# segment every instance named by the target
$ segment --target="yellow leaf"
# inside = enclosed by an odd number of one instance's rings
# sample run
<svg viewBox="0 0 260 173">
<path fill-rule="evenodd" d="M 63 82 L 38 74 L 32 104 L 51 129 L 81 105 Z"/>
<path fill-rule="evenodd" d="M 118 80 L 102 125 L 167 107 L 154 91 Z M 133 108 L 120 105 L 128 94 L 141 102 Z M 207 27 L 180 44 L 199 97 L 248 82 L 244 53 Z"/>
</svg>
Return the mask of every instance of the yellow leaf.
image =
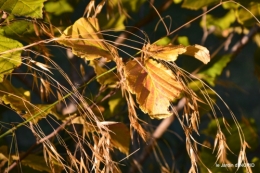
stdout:
<svg viewBox="0 0 260 173">
<path fill-rule="evenodd" d="M 181 83 L 173 72 L 162 64 L 157 62 L 157 61 L 150 58 L 145 60 L 141 62 L 140 58 L 137 58 L 128 62 L 125 67 L 125 74 L 129 91 L 136 95 L 137 102 L 144 113 L 148 113 L 152 118 L 158 118 L 158 119 L 167 117 L 171 115 L 168 109 L 170 105 L 170 101 L 172 101 L 179 97 L 181 93 L 184 89 Z"/>
<path fill-rule="evenodd" d="M 193 46 L 187 46 L 187 50 L 184 54 L 188 55 L 193 56 L 204 63 L 205 64 L 207 64 L 210 60 L 210 55 L 208 49 L 200 45 L 195 45 Z"/>
<path fill-rule="evenodd" d="M 179 55 L 183 54 L 195 57 L 196 58 L 206 64 L 210 61 L 210 55 L 208 49 L 202 46 L 198 45 L 189 46 L 177 45 L 171 45 L 163 46 L 152 44 L 154 45 L 148 45 L 144 48 L 146 49 L 145 53 L 149 56 L 159 60 L 170 61 L 175 61 Z"/>
<path fill-rule="evenodd" d="M 187 51 L 186 50 L 185 46 L 179 45 L 169 45 L 165 46 L 155 45 L 147 45 L 148 50 L 147 54 L 152 57 L 156 59 L 158 59 L 168 61 L 175 61 L 177 59 L 178 55 L 182 54 Z"/>
<path fill-rule="evenodd" d="M 69 47 L 72 48 L 72 52 L 76 55 L 82 58 L 86 58 L 87 60 L 91 60 L 102 57 L 106 58 L 109 60 L 118 55 L 117 50 L 111 45 L 106 42 L 105 41 L 100 31 L 99 30 L 98 20 L 95 18 L 80 18 L 72 25 L 67 28 L 63 33 L 58 41 L 59 43 Z"/>
</svg>

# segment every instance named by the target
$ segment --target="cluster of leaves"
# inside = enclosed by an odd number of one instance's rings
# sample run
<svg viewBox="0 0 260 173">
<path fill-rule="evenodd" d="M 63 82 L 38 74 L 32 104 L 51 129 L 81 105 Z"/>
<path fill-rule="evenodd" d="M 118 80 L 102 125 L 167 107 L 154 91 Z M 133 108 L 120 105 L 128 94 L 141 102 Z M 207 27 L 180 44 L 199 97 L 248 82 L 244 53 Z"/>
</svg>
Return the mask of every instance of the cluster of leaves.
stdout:
<svg viewBox="0 0 260 173">
<path fill-rule="evenodd" d="M 211 123 L 212 129 L 205 132 L 209 136 L 216 133 L 213 148 L 217 150 L 217 160 L 221 163 L 231 163 L 227 158 L 228 142 L 225 137 L 228 133 L 220 128 L 229 126 L 225 118 L 219 119 L 214 109 L 216 93 L 211 90 L 202 80 L 213 86 L 227 64 L 232 60 L 234 51 L 219 57 L 210 62 L 209 50 L 205 47 L 197 44 L 191 46 L 187 37 L 178 37 L 177 40 L 180 45 L 170 43 L 172 33 L 168 31 L 167 36 L 152 44 L 147 40 L 143 39 L 139 42 L 142 47 L 138 48 L 119 43 L 118 47 L 105 37 L 115 37 L 104 29 L 120 30 L 125 29 L 125 23 L 130 13 L 136 13 L 145 1 L 126 1 L 102 1 L 96 6 L 93 0 L 84 6 L 85 12 L 72 25 L 66 16 L 71 16 L 79 2 L 70 2 L 66 0 L 46 2 L 42 0 L 35 1 L 21 0 L 15 2 L 0 0 L 0 8 L 4 17 L 0 29 L 1 46 L 0 51 L 0 96 L 1 104 L 15 112 L 21 117 L 22 121 L 12 127 L 8 124 L 1 124 L 1 140 L 12 134 L 14 139 L 20 127 L 27 126 L 34 136 L 34 145 L 25 153 L 17 151 L 12 153 L 12 146 L 7 153 L 7 147 L 2 145 L 0 149 L 0 169 L 8 170 L 21 162 L 23 166 L 41 171 L 54 172 L 74 170 L 78 172 L 89 172 L 92 168 L 97 172 L 121 172 L 112 158 L 111 151 L 115 148 L 128 156 L 131 134 L 136 130 L 145 142 L 150 135 L 141 125 L 136 110 L 137 106 L 144 114 L 148 114 L 151 118 L 162 119 L 175 115 L 178 119 L 185 134 L 187 151 L 191 161 L 190 172 L 197 172 L 199 164 L 203 165 L 205 154 L 204 149 L 199 155 L 198 142 L 192 137 L 193 132 L 199 134 L 200 116 L 211 109 L 215 118 Z M 234 32 L 239 32 L 236 22 L 247 27 L 251 27 L 254 20 L 252 16 L 259 15 L 256 6 L 258 2 L 222 3 L 218 5 L 227 10 L 226 15 L 220 18 L 208 14 L 204 15 L 206 23 L 202 20 L 201 25 L 206 31 L 225 38 Z M 55 62 L 55 54 L 51 50 L 51 46 L 55 46 L 55 51 L 62 47 L 85 62 L 79 64 L 76 74 L 83 78 L 89 75 L 88 67 L 92 67 L 95 74 L 92 79 L 80 81 L 81 86 L 76 85 L 77 81 L 70 77 L 60 66 L 67 57 L 63 55 L 61 62 Z M 248 163 L 245 151 L 247 145 L 243 131 L 249 131 L 241 128 L 235 116 L 230 112 L 238 129 L 233 132 L 238 134 L 237 138 L 241 146 L 238 150 L 238 164 Z M 209 65 L 199 67 L 193 74 L 188 73 L 188 66 L 183 65 L 184 70 L 174 63 L 178 57 L 183 55 L 193 56 L 196 60 L 189 60 L 198 64 L 198 60 Z M 185 0 L 180 7 L 197 10 L 219 2 L 215 0 L 207 1 L 199 1 Z M 29 91 L 15 86 L 13 78 L 17 75 L 22 75 L 23 69 L 30 78 Z M 180 98 L 185 98 L 183 115 L 179 115 L 174 105 Z M 50 133 L 45 132 L 39 124 L 43 121 L 47 121 L 52 129 Z M 36 104 L 32 101 L 33 88 L 41 100 L 41 104 Z M 129 47 L 136 50 L 135 54 L 125 53 L 119 46 Z M 63 110 L 69 108 L 71 102 L 76 108 L 68 111 Z M 66 157 L 62 157 L 59 147 L 66 152 Z M 68 142 L 73 142 L 74 150 L 68 147 Z M 37 147 L 41 149 L 40 153 L 31 152 Z M 89 89 L 94 82 L 98 89 Z M 100 13 L 101 9 L 106 7 L 106 13 Z M 62 79 L 56 76 L 57 72 L 62 75 Z M 20 77 L 21 81 L 25 83 L 25 77 Z M 53 124 L 59 125 L 54 131 Z M 247 8 L 240 8 L 242 3 Z M 62 85 L 64 81 L 69 87 Z M 130 129 L 126 124 L 130 121 Z M 251 171 L 250 167 L 246 167 L 247 171 Z M 244 15 L 250 11 L 251 15 Z M 122 38 L 129 41 L 131 38 Z M 87 153 L 88 148 L 92 153 Z M 206 163 L 207 167 L 212 162 Z M 128 113 L 129 119 L 125 118 Z M 43 164 L 45 158 L 46 164 Z M 135 36 L 132 32 L 131 36 Z M 124 53 L 124 57 L 120 54 Z M 64 131 L 63 135 L 60 131 Z"/>
</svg>

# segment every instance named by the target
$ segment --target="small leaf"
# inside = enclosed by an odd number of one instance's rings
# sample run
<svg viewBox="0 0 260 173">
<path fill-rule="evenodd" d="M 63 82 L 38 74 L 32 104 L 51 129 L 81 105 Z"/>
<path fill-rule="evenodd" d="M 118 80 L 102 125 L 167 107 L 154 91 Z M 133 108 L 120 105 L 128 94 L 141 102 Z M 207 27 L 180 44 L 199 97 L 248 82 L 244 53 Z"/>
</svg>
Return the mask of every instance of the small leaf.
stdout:
<svg viewBox="0 0 260 173">
<path fill-rule="evenodd" d="M 232 59 L 232 55 L 230 54 L 225 55 L 220 57 L 217 57 L 211 62 L 206 66 L 203 68 L 201 70 L 198 74 L 198 76 L 208 82 L 211 86 L 215 86 L 215 81 L 217 77 L 221 74 L 223 70 L 226 66 L 231 60 Z"/>
<path fill-rule="evenodd" d="M 109 122 L 105 121 L 107 122 L 102 122 L 102 124 L 106 126 L 110 131 L 110 133 L 111 141 L 115 148 L 118 148 L 121 152 L 126 154 L 127 156 L 129 152 L 130 138 L 130 132 L 126 125 L 122 123 L 116 122 Z"/>
<path fill-rule="evenodd" d="M 99 28 L 98 21 L 96 18 L 80 18 L 72 25 L 67 28 L 63 33 L 58 41 L 59 43 L 69 47 L 72 48 L 72 52 L 76 55 L 82 58 L 86 58 L 87 60 L 91 60 L 102 57 L 106 58 L 109 60 L 113 59 L 113 57 L 117 57 L 118 55 L 117 51 L 114 47 L 107 43 L 106 42 L 103 38 L 102 34 L 99 32 Z"/>
<path fill-rule="evenodd" d="M 164 46 L 168 45 L 171 41 L 172 40 L 168 37 L 164 37 L 160 39 L 155 42 L 155 44 L 160 46 Z"/>
<path fill-rule="evenodd" d="M 49 1 L 45 3 L 44 7 L 46 11 L 46 12 L 54 14 L 56 16 L 58 16 L 64 13 L 70 13 L 74 11 L 74 10 L 70 3 L 65 0 L 60 0 L 58 1 Z"/>
<path fill-rule="evenodd" d="M 189 9 L 196 10 L 201 9 L 201 8 L 206 6 L 215 4 L 221 1 L 217 0 L 205 0 L 207 1 L 203 0 L 184 0 L 183 4 L 182 5 L 183 8 L 187 8 Z"/>
<path fill-rule="evenodd" d="M 246 9 L 242 8 L 242 7 L 237 10 L 238 22 L 242 24 L 242 25 L 251 26 L 255 25 L 256 24 L 256 20 L 255 20 L 254 16 L 259 19 L 260 15 L 260 3 L 258 2 L 259 3 L 253 2 L 251 2 L 247 7 L 246 5 Z"/>
<path fill-rule="evenodd" d="M 114 17 L 108 19 L 107 17 L 108 16 L 104 14 L 100 14 L 99 13 L 98 18 L 100 22 L 100 27 L 103 29 L 112 29 L 112 27 L 114 31 L 118 31 L 126 29 L 125 28 L 124 22 L 126 18 L 126 16 L 122 14 L 116 13 L 116 14 L 112 16 Z"/>
<path fill-rule="evenodd" d="M 210 61 L 210 57 L 208 49 L 200 45 L 195 45 L 193 46 L 187 46 L 187 50 L 184 54 L 191 56 L 193 56 L 204 63 L 205 64 L 206 64 Z"/>
<path fill-rule="evenodd" d="M 177 99 L 180 95 L 180 94 L 184 89 L 181 83 L 170 69 L 168 69 L 162 64 L 152 59 L 147 59 L 143 62 L 140 62 L 140 57 L 130 61 L 126 63 L 125 70 L 125 74 L 127 82 L 128 90 L 132 93 L 136 95 L 137 103 L 138 101 L 139 106 L 144 113 L 148 113 L 152 118 L 158 118 L 158 119 L 167 117 L 171 115 L 168 109 L 170 105 L 170 101 Z"/>
<path fill-rule="evenodd" d="M 236 20 L 236 15 L 234 10 L 230 10 L 229 12 L 222 17 L 215 17 L 212 15 L 206 15 L 206 19 L 207 23 L 206 22 L 207 28 L 213 27 L 211 26 L 217 27 L 222 30 L 224 30 L 230 27 L 232 23 L 233 24 Z M 202 21 L 201 24 L 202 26 Z"/>
<path fill-rule="evenodd" d="M 17 41 L 0 35 L 0 82 L 2 82 L 5 74 L 8 74 L 12 72 L 14 68 L 18 67 L 21 63 L 21 59 L 20 54 L 21 54 L 21 50 L 17 51 L 12 51 L 12 49 L 18 48 L 24 46 L 19 42 Z M 7 51 L 10 51 L 6 53 L 3 53 Z"/>
<path fill-rule="evenodd" d="M 177 39 L 179 43 L 180 44 L 186 46 L 190 45 L 189 40 L 187 36 L 179 36 Z"/>
<path fill-rule="evenodd" d="M 42 9 L 44 4 L 43 3 L 47 0 L 0 0 L 0 9 L 7 12 L 17 16 L 23 16 L 35 18 L 42 18 Z"/>
</svg>

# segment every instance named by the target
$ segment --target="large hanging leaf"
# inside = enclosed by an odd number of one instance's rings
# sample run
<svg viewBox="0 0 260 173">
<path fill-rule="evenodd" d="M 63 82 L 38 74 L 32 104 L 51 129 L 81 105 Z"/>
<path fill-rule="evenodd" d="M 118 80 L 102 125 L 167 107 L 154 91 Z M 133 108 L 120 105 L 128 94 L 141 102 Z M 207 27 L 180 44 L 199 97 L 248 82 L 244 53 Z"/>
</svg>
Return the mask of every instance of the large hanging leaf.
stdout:
<svg viewBox="0 0 260 173">
<path fill-rule="evenodd" d="M 47 0 L 0 0 L 0 9 L 9 13 L 19 16 L 23 16 L 35 18 L 42 18 L 42 13 L 43 3 Z"/>
<path fill-rule="evenodd" d="M 12 51 L 12 49 L 18 48 L 24 46 L 19 42 L 17 41 L 0 35 L 0 82 L 4 81 L 3 80 L 4 75 L 7 74 L 11 73 L 13 70 L 15 68 L 21 64 L 21 60 L 20 53 L 21 55 L 21 50 L 17 51 Z M 7 53 L 3 53 L 7 51 L 10 51 Z"/>
<path fill-rule="evenodd" d="M 109 44 L 104 40 L 102 35 L 99 30 L 98 20 L 95 18 L 80 18 L 72 25 L 67 28 L 63 33 L 58 41 L 60 43 L 71 48 L 72 48 L 72 52 L 76 55 L 82 58 L 86 58 L 87 60 L 91 60 L 102 57 L 106 58 L 110 60 L 114 58 L 112 57 L 117 57 L 117 50 Z"/>
<path fill-rule="evenodd" d="M 152 118 L 164 118 L 169 116 L 172 114 L 168 110 L 170 105 L 170 101 L 172 101 L 180 96 L 180 94 L 184 89 L 181 83 L 170 69 L 167 69 L 163 64 L 159 63 L 155 60 L 149 58 L 143 61 L 139 58 L 130 61 L 126 63 L 125 70 L 125 74 L 128 88 L 131 93 L 136 94 L 136 98 L 140 108 L 141 108 L 144 113 L 148 113 Z"/>
<path fill-rule="evenodd" d="M 183 54 L 195 57 L 196 58 L 206 64 L 210 61 L 210 57 L 208 49 L 202 46 L 198 45 L 189 46 L 177 45 L 160 46 L 153 44 L 154 45 L 149 45 L 146 47 L 147 51 L 148 52 L 144 52 L 148 55 L 156 59 L 167 61 L 175 61 L 179 55 Z"/>
</svg>

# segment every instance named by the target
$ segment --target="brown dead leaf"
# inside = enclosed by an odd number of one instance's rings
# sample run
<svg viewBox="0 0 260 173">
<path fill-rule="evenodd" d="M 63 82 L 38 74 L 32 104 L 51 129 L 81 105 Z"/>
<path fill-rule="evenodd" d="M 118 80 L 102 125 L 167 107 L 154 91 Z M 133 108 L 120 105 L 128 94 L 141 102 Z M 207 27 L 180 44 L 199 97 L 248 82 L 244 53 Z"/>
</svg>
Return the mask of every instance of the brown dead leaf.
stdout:
<svg viewBox="0 0 260 173">
<path fill-rule="evenodd" d="M 148 113 L 152 118 L 157 118 L 159 119 L 167 117 L 171 115 L 168 109 L 170 105 L 170 101 L 172 101 L 180 96 L 180 93 L 184 90 L 182 85 L 180 81 L 178 81 L 175 75 L 171 70 L 167 68 L 162 64 L 157 62 L 157 61 L 150 58 L 145 60 L 141 62 L 141 58 L 137 58 L 128 62 L 125 67 L 125 74 L 127 82 L 128 90 L 132 93 L 136 95 L 137 102 L 144 113 Z"/>
<path fill-rule="evenodd" d="M 106 59 L 111 60 L 118 55 L 117 50 L 111 45 L 106 42 L 105 41 L 102 35 L 99 31 L 99 27 L 97 18 L 80 18 L 72 25 L 67 28 L 66 29 L 63 33 L 58 41 L 59 43 L 69 47 L 72 48 L 72 52 L 76 55 L 82 58 L 86 58 L 88 60 L 92 60 L 101 57 L 108 58 Z"/>
</svg>

